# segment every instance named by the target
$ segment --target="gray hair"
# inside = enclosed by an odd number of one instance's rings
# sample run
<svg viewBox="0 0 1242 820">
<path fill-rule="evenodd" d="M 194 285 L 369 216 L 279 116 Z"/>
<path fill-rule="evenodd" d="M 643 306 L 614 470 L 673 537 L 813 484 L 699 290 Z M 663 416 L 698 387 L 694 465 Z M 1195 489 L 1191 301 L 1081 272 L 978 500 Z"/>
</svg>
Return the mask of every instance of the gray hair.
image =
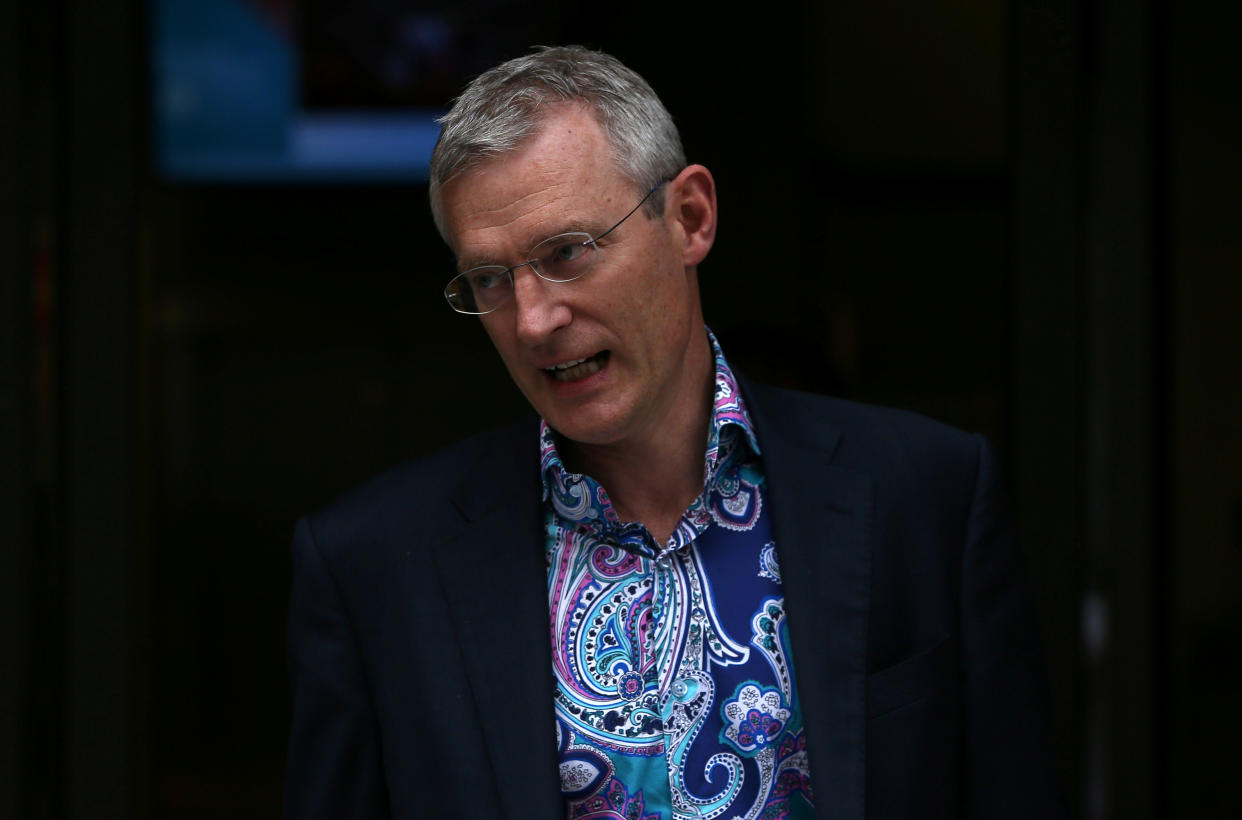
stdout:
<svg viewBox="0 0 1242 820">
<path fill-rule="evenodd" d="M 445 184 L 489 159 L 519 149 L 537 131 L 549 109 L 563 102 L 578 102 L 590 109 L 607 135 L 618 170 L 643 193 L 664 179 L 674 177 L 686 164 L 680 137 L 672 118 L 646 80 L 610 55 L 578 46 L 539 47 L 531 54 L 504 62 L 476 77 L 456 100 L 449 112 L 438 121 L 443 126 L 431 158 L 429 196 L 435 226 L 447 241 L 439 196 Z M 663 196 L 652 196 L 643 207 L 651 215 L 662 215 Z"/>
</svg>

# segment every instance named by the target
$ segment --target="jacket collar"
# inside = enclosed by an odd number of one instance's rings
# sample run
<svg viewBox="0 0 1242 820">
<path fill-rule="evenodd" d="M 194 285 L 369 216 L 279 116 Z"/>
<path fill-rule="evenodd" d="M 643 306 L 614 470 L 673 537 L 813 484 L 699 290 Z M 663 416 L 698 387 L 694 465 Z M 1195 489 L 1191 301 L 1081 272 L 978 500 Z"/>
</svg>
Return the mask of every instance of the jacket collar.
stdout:
<svg viewBox="0 0 1242 820">
<path fill-rule="evenodd" d="M 873 485 L 870 477 L 836 466 L 832 461 L 843 437 L 825 417 L 822 399 L 742 382 L 764 454 L 764 470 L 783 581 L 797 683 L 806 727 L 815 804 L 818 816 L 861 820 L 864 815 L 865 769 L 865 713 L 868 617 L 870 600 Z"/>
<path fill-rule="evenodd" d="M 457 526 L 434 554 L 448 604 L 447 627 L 453 629 L 467 674 L 465 687 L 475 711 L 504 817 L 518 818 L 562 816 L 553 712 L 553 685 L 538 463 L 537 424 L 531 421 L 510 429 L 475 450 L 475 463 L 468 465 L 466 478 L 450 496 L 458 514 Z M 505 553 L 503 564 L 487 564 Z"/>
</svg>

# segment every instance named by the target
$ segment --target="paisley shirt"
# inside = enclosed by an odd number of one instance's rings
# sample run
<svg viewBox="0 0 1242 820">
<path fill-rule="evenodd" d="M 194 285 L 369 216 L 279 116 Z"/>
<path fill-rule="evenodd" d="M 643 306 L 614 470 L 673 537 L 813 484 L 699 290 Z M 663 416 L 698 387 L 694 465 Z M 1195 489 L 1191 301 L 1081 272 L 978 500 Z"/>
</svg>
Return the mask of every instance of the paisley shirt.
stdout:
<svg viewBox="0 0 1242 820">
<path fill-rule="evenodd" d="M 793 671 L 779 565 L 767 512 L 760 449 L 734 377 L 709 331 L 716 364 L 714 411 L 707 435 L 703 493 L 688 508 L 666 544 L 658 545 L 642 523 L 621 522 L 603 487 L 589 476 L 571 473 L 562 464 L 551 427 L 541 425 L 541 468 L 545 498 L 550 628 L 556 684 L 555 713 L 561 785 L 569 818 L 671 819 L 676 818 L 813 818 L 807 751 Z"/>
</svg>

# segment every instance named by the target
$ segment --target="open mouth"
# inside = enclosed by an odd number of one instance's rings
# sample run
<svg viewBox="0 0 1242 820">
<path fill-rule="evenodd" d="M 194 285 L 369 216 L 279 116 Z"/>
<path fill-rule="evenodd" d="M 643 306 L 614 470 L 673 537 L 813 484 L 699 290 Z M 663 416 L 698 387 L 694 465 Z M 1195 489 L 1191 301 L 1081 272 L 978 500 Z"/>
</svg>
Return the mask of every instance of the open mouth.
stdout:
<svg viewBox="0 0 1242 820">
<path fill-rule="evenodd" d="M 550 378 L 562 382 L 569 382 L 579 380 L 597 372 L 606 364 L 611 351 L 605 350 L 592 356 L 562 363 L 549 368 L 544 368 L 544 372 L 548 374 Z"/>
</svg>

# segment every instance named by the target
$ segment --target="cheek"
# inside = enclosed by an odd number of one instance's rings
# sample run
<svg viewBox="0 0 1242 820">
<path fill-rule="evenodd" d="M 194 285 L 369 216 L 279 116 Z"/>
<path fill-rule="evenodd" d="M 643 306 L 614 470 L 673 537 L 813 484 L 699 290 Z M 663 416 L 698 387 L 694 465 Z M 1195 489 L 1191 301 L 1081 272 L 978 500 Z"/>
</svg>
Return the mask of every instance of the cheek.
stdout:
<svg viewBox="0 0 1242 820">
<path fill-rule="evenodd" d="M 495 314 L 488 314 L 479 319 L 491 342 L 504 361 L 509 362 L 516 348 L 516 344 L 510 323 Z"/>
<path fill-rule="evenodd" d="M 499 347 L 498 340 L 498 326 L 492 314 L 479 317 L 479 321 L 488 337 L 495 346 Z"/>
<path fill-rule="evenodd" d="M 633 269 L 640 274 L 631 277 L 622 287 L 621 296 L 627 303 L 639 305 L 652 314 L 668 312 L 674 309 L 674 305 L 682 301 L 684 271 L 672 265 L 665 255 L 653 254 L 639 259 Z"/>
</svg>

